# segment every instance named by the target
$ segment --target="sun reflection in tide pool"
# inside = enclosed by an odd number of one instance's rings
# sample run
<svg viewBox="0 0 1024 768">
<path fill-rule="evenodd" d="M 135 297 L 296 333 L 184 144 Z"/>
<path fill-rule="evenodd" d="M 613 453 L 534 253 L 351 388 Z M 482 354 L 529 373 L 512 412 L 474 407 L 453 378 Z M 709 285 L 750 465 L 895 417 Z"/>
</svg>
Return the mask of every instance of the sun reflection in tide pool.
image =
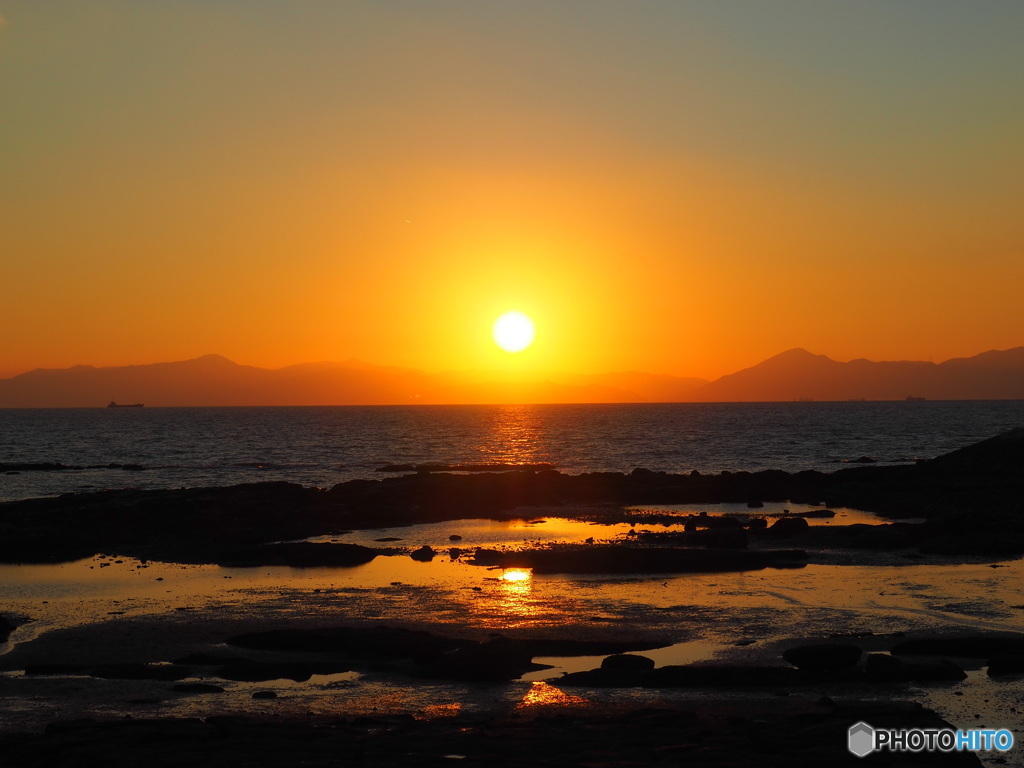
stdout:
<svg viewBox="0 0 1024 768">
<path fill-rule="evenodd" d="M 567 694 L 558 688 L 542 681 L 535 681 L 522 699 L 516 706 L 517 710 L 535 707 L 549 707 L 582 706 L 591 703 L 587 699 Z"/>
<path fill-rule="evenodd" d="M 538 606 L 532 595 L 533 589 L 532 571 L 524 568 L 509 568 L 503 570 L 497 581 L 498 589 L 494 597 L 494 607 L 498 613 L 505 616 L 510 620 L 520 620 L 534 618 L 541 612 L 541 606 Z"/>
<path fill-rule="evenodd" d="M 518 627 L 559 624 L 574 610 L 564 595 L 551 594 L 546 582 L 537 583 L 530 569 L 522 568 L 509 568 L 504 570 L 493 569 L 495 575 L 486 577 L 474 594 L 474 598 L 467 604 L 474 626 L 499 628 L 505 630 Z"/>
<path fill-rule="evenodd" d="M 531 587 L 532 573 L 529 569 L 523 568 L 508 568 L 503 571 L 500 580 L 511 586 L 514 585 L 523 585 L 527 590 Z"/>
</svg>

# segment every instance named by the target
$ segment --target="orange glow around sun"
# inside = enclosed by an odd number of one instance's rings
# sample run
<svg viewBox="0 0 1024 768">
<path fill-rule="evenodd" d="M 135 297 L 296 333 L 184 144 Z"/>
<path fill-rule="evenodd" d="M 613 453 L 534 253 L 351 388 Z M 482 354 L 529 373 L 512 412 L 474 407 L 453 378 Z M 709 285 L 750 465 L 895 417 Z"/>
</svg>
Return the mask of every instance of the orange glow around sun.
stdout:
<svg viewBox="0 0 1024 768">
<path fill-rule="evenodd" d="M 279 4 L 131 3 L 131 13 L 110 14 L 86 2 L 55 15 L 46 3 L 22 2 L 0 9 L 0 63 L 6 120 L 0 158 L 0 277 L 15 290 L 0 303 L 0 327 L 17 328 L 0 346 L 0 380 L 40 368 L 146 365 L 221 355 L 241 365 L 275 369 L 314 362 L 405 369 L 417 384 L 351 390 L 324 382 L 303 404 L 469 400 L 533 402 L 586 397 L 582 377 L 631 372 L 714 380 L 798 346 L 836 360 L 944 360 L 1022 345 L 1020 188 L 1020 3 L 988 3 L 953 50 L 943 42 L 969 10 L 942 15 L 931 35 L 897 3 L 875 3 L 869 24 L 845 3 L 821 3 L 809 36 L 797 5 L 771 11 L 774 35 L 750 36 L 750 21 L 767 3 L 650 3 L 637 15 L 624 3 L 561 3 L 552 13 L 511 15 L 505 3 L 472 3 L 472 13 L 454 14 L 450 3 L 308 3 L 282 27 Z M 475 375 L 490 388 L 448 387 L 429 396 L 421 373 Z M 808 314 L 803 303 L 774 297 L 826 295 L 838 312 Z M 131 61 L 148 76 L 145 90 L 111 61 Z M 79 76 L 69 82 L 52 76 L 73 59 Z M 651 83 L 668 83 L 687 98 L 668 99 Z M 757 141 L 740 129 L 756 114 Z M 893 77 L 876 77 L 880 60 L 893 65 Z M 608 398 L 630 389 L 624 383 L 602 389 Z M 231 405 L 253 404 L 236 388 Z M 852 65 L 834 68 L 837 49 Z M 341 107 L 325 93 L 345 93 Z"/>
</svg>

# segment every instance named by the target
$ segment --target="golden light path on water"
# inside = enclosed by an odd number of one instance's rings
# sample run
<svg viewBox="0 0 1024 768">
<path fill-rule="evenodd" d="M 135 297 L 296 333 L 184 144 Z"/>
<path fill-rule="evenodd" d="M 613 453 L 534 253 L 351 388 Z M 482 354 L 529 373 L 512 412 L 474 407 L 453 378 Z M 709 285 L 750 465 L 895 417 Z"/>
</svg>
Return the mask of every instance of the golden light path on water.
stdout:
<svg viewBox="0 0 1024 768">
<path fill-rule="evenodd" d="M 480 444 L 476 450 L 482 460 L 490 462 L 502 462 L 510 464 L 525 464 L 554 461 L 554 457 L 548 455 L 542 448 L 546 441 L 543 431 L 543 423 L 534 407 L 522 405 L 507 405 L 495 409 L 490 426 L 490 433 L 486 442 Z"/>
<path fill-rule="evenodd" d="M 503 616 L 507 627 L 522 626 L 538 619 L 549 607 L 545 605 L 543 600 L 533 600 L 533 573 L 527 568 L 511 568 L 500 571 L 498 595 L 489 602 L 488 613 L 496 612 Z"/>
</svg>

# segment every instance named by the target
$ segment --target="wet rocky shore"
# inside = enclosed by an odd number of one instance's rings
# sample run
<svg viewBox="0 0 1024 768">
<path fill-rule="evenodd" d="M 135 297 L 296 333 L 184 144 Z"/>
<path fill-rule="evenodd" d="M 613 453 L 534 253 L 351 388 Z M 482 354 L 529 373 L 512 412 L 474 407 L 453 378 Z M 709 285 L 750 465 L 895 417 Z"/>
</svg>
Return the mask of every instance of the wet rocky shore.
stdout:
<svg viewBox="0 0 1024 768">
<path fill-rule="evenodd" d="M 84 721 L 55 723 L 43 734 L 24 734 L 0 739 L 6 764 L 15 768 L 66 766 L 254 766 L 320 765 L 389 767 L 470 765 L 499 766 L 694 766 L 817 768 L 822 765 L 862 766 L 864 761 L 845 750 L 846 732 L 851 722 L 869 721 L 880 727 L 940 728 L 945 725 L 931 713 L 911 706 L 869 704 L 832 708 L 781 707 L 775 702 L 753 706 L 715 705 L 698 710 L 658 707 L 596 713 L 574 712 L 539 716 L 526 710 L 509 717 L 421 719 L 410 717 L 371 717 L 320 723 L 229 717 L 175 720 Z M 870 757 L 873 766 L 980 766 L 972 752 L 947 753 L 876 753 Z"/>
<path fill-rule="evenodd" d="M 27 677 L 89 676 L 113 683 L 145 684 L 148 698 L 134 698 L 138 714 L 116 718 L 56 719 L 41 732 L 0 732 L 4 766 L 133 765 L 261 766 L 307 764 L 374 766 L 471 764 L 603 766 L 629 765 L 796 766 L 862 764 L 846 750 L 846 733 L 851 724 L 864 720 L 876 727 L 948 729 L 949 724 L 915 703 L 901 700 L 908 680 L 950 686 L 965 678 L 964 670 L 948 659 L 1024 658 L 1024 635 L 884 636 L 835 637 L 808 644 L 786 644 L 779 661 L 770 664 L 656 665 L 642 651 L 658 642 L 496 637 L 483 641 L 383 626 L 347 626 L 258 631 L 228 636 L 216 652 L 188 655 L 168 663 L 135 661 L 117 664 L 23 664 L 35 653 L 30 646 L 3 664 L 23 667 Z M 597 668 L 537 684 L 516 706 L 497 705 L 485 712 L 442 711 L 423 716 L 383 711 L 351 715 L 298 714 L 294 708 L 278 710 L 278 695 L 272 687 L 256 688 L 250 696 L 266 707 L 255 713 L 166 718 L 147 717 L 145 704 L 169 697 L 217 698 L 235 681 L 264 683 L 360 668 L 395 677 L 468 681 L 484 694 L 532 667 L 535 655 L 548 654 L 608 654 Z M 872 756 L 872 765 L 981 765 L 972 752 L 944 754 L 880 753 Z M 647 689 L 652 695 L 641 704 L 601 703 L 600 689 Z M 683 697 L 660 698 L 672 690 Z"/>
<path fill-rule="evenodd" d="M 0 656 L 0 671 L 43 686 L 50 680 L 93 680 L 130 687 L 141 710 L 130 717 L 56 720 L 41 733 L 0 728 L 0 754 L 4 765 L 231 765 L 333 764 L 348 765 L 863 765 L 845 749 L 847 728 L 858 720 L 901 727 L 943 727 L 939 717 L 902 699 L 909 684 L 954 685 L 965 678 L 965 661 L 1011 679 L 1024 672 L 1024 635 L 972 632 L 931 636 L 875 635 L 795 639 L 772 656 L 745 659 L 742 647 L 725 663 L 657 666 L 643 653 L 672 641 L 635 628 L 612 637 L 583 637 L 571 631 L 480 633 L 466 620 L 465 632 L 402 625 L 400 615 L 375 624 L 321 620 L 263 627 L 257 615 L 242 631 L 213 628 L 196 644 L 174 636 L 182 627 L 156 617 L 146 626 L 121 623 L 125 645 L 105 628 L 52 632 Z M 324 492 L 284 483 L 157 491 L 120 490 L 0 504 L 0 563 L 63 563 L 103 554 L 136 560 L 233 566 L 348 567 L 386 556 L 428 560 L 443 554 L 434 550 L 305 540 L 360 529 L 475 518 L 512 519 L 524 508 L 560 509 L 586 520 L 635 524 L 624 541 L 513 549 L 465 548 L 455 539 L 443 555 L 485 568 L 531 568 L 535 573 L 644 575 L 800 568 L 828 549 L 915 562 L 934 556 L 1016 556 L 1024 551 L 1024 428 L 909 467 L 860 466 L 834 472 L 673 474 L 639 471 L 571 476 L 546 468 L 455 473 L 424 470 L 379 480 L 349 481 Z M 218 697 L 233 684 L 306 679 L 354 671 L 396 679 L 481 686 L 479 695 L 539 668 L 543 656 L 604 657 L 595 668 L 558 677 L 545 689 L 560 696 L 557 708 L 523 703 L 485 713 L 421 717 L 387 712 L 305 717 L 292 709 L 275 711 L 273 690 L 252 692 L 267 710 L 191 718 L 146 717 L 145 705 L 177 697 Z M 661 518 L 626 505 L 716 503 L 745 503 L 753 514 L 746 521 L 711 514 Z M 828 506 L 857 508 L 916 523 L 810 526 L 807 518 L 829 515 Z M 870 757 L 876 765 L 979 765 L 975 754 L 882 753 Z M 761 504 L 777 501 L 811 504 L 822 509 L 769 520 L 755 515 Z M 626 689 L 652 692 L 642 705 L 604 704 L 595 692 Z M 0 643 L 24 621 L 0 610 Z M 683 530 L 649 530 L 668 520 Z"/>
</svg>

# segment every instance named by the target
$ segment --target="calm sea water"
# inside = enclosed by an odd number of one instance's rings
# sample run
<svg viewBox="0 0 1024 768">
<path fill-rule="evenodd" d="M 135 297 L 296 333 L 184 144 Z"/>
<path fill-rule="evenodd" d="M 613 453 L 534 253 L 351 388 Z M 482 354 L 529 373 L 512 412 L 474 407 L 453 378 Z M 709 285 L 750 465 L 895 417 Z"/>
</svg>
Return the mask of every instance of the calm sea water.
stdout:
<svg viewBox="0 0 1024 768">
<path fill-rule="evenodd" d="M 383 477 L 377 468 L 390 463 L 550 462 L 563 472 L 629 471 L 636 467 L 673 472 L 778 469 L 835 469 L 843 462 L 870 455 L 881 462 L 905 462 L 935 456 L 1024 424 L 1024 401 L 967 401 L 963 402 L 865 402 L 829 403 L 326 407 L 74 409 L 0 409 L 0 463 L 53 462 L 82 466 L 132 463 L 147 467 L 143 471 L 97 468 L 70 471 L 0 474 L 0 501 L 106 488 L 171 488 L 229 484 L 262 480 L 284 480 L 324 488 L 357 477 Z"/>
</svg>

